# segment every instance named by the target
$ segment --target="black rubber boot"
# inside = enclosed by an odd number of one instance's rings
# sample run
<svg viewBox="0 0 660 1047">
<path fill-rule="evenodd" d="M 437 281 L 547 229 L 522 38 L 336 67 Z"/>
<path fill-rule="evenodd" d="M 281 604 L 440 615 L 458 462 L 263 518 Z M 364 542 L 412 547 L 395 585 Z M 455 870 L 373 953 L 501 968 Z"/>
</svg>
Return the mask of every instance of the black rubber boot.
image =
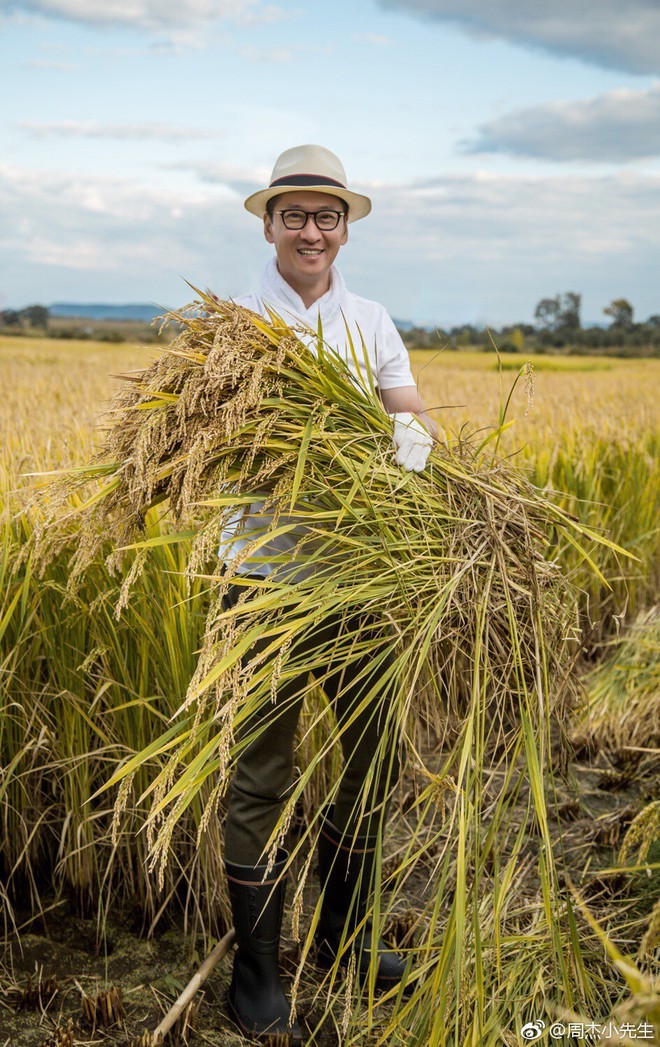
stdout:
<svg viewBox="0 0 660 1047">
<path fill-rule="evenodd" d="M 377 845 L 377 835 L 360 835 L 342 834 L 332 822 L 332 807 L 323 821 L 318 844 L 319 874 L 324 896 L 316 934 L 318 965 L 328 970 L 333 964 L 341 948 L 346 948 L 346 954 L 341 963 L 347 963 L 350 950 L 345 944 L 364 918 L 368 903 Z M 357 953 L 359 975 L 368 975 L 372 951 L 378 952 L 376 987 L 388 990 L 401 981 L 406 971 L 406 962 L 380 939 L 374 942 L 372 935 L 372 922 L 370 917 L 356 936 L 352 946 Z"/>
<path fill-rule="evenodd" d="M 225 861 L 237 945 L 227 1003 L 230 1015 L 245 1035 L 256 1040 L 263 1040 L 274 1034 L 289 1034 L 292 1044 L 302 1044 L 303 1036 L 300 1027 L 289 1023 L 290 1007 L 281 984 L 278 959 L 280 934 L 286 889 L 284 879 L 276 883 L 285 866 L 287 854 L 280 849 L 277 862 L 265 878 L 266 866 L 243 866 Z"/>
</svg>

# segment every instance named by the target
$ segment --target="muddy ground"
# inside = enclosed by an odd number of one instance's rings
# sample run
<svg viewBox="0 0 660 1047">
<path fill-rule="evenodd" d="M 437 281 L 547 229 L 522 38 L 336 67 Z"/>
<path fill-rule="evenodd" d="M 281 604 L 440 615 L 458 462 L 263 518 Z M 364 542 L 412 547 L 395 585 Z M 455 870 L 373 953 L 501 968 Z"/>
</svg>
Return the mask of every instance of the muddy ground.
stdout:
<svg viewBox="0 0 660 1047">
<path fill-rule="evenodd" d="M 144 1030 L 153 1030 L 204 958 L 193 952 L 178 926 L 161 926 L 150 941 L 141 936 L 140 920 L 126 911 L 108 913 L 106 941 L 98 949 L 96 917 L 82 918 L 65 900 L 6 944 L 0 978 L 0 1047 L 73 1047 L 78 1044 L 137 1047 Z M 656 764 L 629 762 L 627 768 L 616 767 L 601 757 L 599 766 L 579 761 L 571 766 L 578 793 L 565 784 L 560 787 L 559 820 L 554 816 L 553 835 L 562 843 L 571 875 L 592 900 L 631 890 L 624 876 L 599 878 L 594 873 L 615 863 L 617 848 L 631 819 L 651 799 L 660 798 L 660 767 Z M 192 1030 L 167 1042 L 230 1047 L 247 1043 L 225 1016 L 223 1003 L 232 965 L 228 956 L 216 969 L 200 993 Z M 83 993 L 91 998 L 110 989 L 120 994 L 123 1015 L 114 1028 L 94 1028 L 84 1019 Z M 309 1030 L 325 1011 L 322 993 L 315 999 L 323 975 L 310 965 L 300 991 L 299 1016 Z M 295 969 L 296 950 L 286 932 L 283 943 L 283 966 L 289 983 Z M 422 869 L 406 903 L 419 905 L 430 888 Z M 341 1043 L 331 1018 L 313 1042 L 325 1047 Z M 639 905 L 650 910 L 652 900 L 660 893 L 657 885 Z M 309 885 L 305 911 L 310 912 L 315 886 Z M 581 875 L 589 859 L 588 877 Z"/>
</svg>

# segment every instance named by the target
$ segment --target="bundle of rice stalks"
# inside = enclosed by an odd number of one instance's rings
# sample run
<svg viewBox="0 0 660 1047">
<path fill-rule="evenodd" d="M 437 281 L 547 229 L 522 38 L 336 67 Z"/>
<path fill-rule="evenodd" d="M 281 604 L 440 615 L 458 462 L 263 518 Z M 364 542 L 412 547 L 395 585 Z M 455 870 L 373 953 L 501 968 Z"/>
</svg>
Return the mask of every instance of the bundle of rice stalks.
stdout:
<svg viewBox="0 0 660 1047">
<path fill-rule="evenodd" d="M 587 526 L 606 533 L 614 540 L 635 553 L 635 558 L 624 560 L 611 549 L 600 547 L 596 557 L 599 569 L 609 582 L 609 587 L 603 587 L 597 574 L 587 568 L 580 579 L 582 612 L 581 616 L 584 641 L 590 655 L 599 657 L 604 640 L 619 638 L 622 622 L 628 623 L 657 599 L 660 588 L 660 532 L 656 524 L 660 513 L 660 473 L 654 466 L 660 450 L 660 433 L 654 418 L 641 418 L 639 440 L 632 440 L 622 424 L 617 433 L 605 433 L 603 424 L 592 425 L 578 415 L 580 428 L 547 435 L 543 449 L 527 447 L 531 469 L 530 479 L 536 486 L 554 490 L 561 505 Z M 556 557 L 570 569 L 578 557 L 574 547 L 562 544 L 560 535 Z"/>
<path fill-rule="evenodd" d="M 150 367 L 124 376 L 129 383 L 110 408 L 104 443 L 92 463 L 57 480 L 36 530 L 35 554 L 42 562 L 66 546 L 75 525 L 79 543 L 70 565 L 72 591 L 92 561 L 106 554 L 108 567 L 120 569 L 125 555 L 133 557 L 116 611 L 120 614 L 154 544 L 190 540 L 188 578 L 204 576 L 213 590 L 199 662 L 173 725 L 118 770 L 111 783 L 121 782 L 116 816 L 128 798 L 132 777 L 147 758 L 164 757 L 164 768 L 149 788 L 154 801 L 149 826 L 153 861 L 163 872 L 175 823 L 204 789 L 208 799 L 202 829 L 214 818 L 237 757 L 282 682 L 298 681 L 295 698 L 318 710 L 306 733 L 320 727 L 318 748 L 311 747 L 270 841 L 271 856 L 286 833 L 297 803 L 321 763 L 337 750 L 343 731 L 328 722 L 329 704 L 313 700 L 327 680 L 329 662 L 382 668 L 363 691 L 355 715 L 373 707 L 380 715 L 378 765 L 391 767 L 392 753 L 405 748 L 408 769 L 417 782 L 411 833 L 389 866 L 394 899 L 422 856 L 434 853 L 431 894 L 420 906 L 420 988 L 386 1020 L 370 997 L 372 1021 L 385 1021 L 387 1043 L 413 1035 L 417 1042 L 484 1042 L 499 1036 L 504 1013 L 518 1026 L 530 1002 L 545 1003 L 550 989 L 588 997 L 593 991 L 581 965 L 566 964 L 566 934 L 579 950 L 574 924 L 556 898 L 557 882 L 545 808 L 544 773 L 550 761 L 551 723 L 562 728 L 572 695 L 570 640 L 574 602 L 570 584 L 549 554 L 558 530 L 589 559 L 584 543 L 608 541 L 583 528 L 492 450 L 492 436 L 434 448 L 424 474 L 403 473 L 393 460 L 391 421 L 380 403 L 363 347 L 352 345 L 352 370 L 318 336 L 309 348 L 310 333 L 290 329 L 274 314 L 268 320 L 203 294 L 197 303 L 175 317 L 183 331 Z M 524 976 L 513 994 L 500 955 L 508 935 L 545 975 Z M 140 541 L 147 511 L 160 505 L 180 531 Z M 261 551 L 275 535 L 289 537 L 291 550 L 286 556 Z M 246 578 L 238 570 L 267 560 L 273 572 L 265 579 Z M 379 769 L 375 765 L 364 781 L 359 813 L 365 813 Z M 236 554 L 223 571 L 216 562 L 220 538 Z M 332 651 L 318 640 L 320 624 L 334 622 Z M 388 913 L 388 902 L 376 891 L 375 930 Z M 256 504 L 258 514 L 235 525 L 236 508 Z M 232 583 L 245 591 L 231 608 L 222 600 Z M 306 857 L 294 902 L 299 906 L 310 857 Z M 349 1043 L 352 1018 L 349 993 L 343 1025 Z M 255 639 L 260 638 L 260 656 L 248 658 Z M 493 950 L 493 964 L 483 964 L 485 949 Z M 329 801 L 337 794 L 337 781 L 328 786 Z M 304 963 L 312 932 L 301 950 Z"/>
<path fill-rule="evenodd" d="M 635 958 L 622 952 L 578 896 L 576 896 L 576 903 L 601 942 L 610 961 L 628 990 L 627 996 L 620 1000 L 608 1018 L 600 1024 L 599 1042 L 610 1043 L 629 1043 L 636 1039 L 643 1040 L 658 1047 L 660 1043 L 660 985 L 657 977 L 649 976 L 645 970 L 639 966 Z M 656 912 L 647 936 L 654 932 L 657 940 L 657 914 Z"/>
<path fill-rule="evenodd" d="M 391 455 L 391 425 L 372 386 L 366 389 L 319 337 L 315 355 L 275 316 L 269 324 L 245 310 L 203 295 L 204 316 L 197 307 L 173 316 L 185 330 L 150 368 L 122 376 L 130 385 L 112 404 L 104 444 L 89 465 L 69 472 L 48 491 L 49 510 L 35 530 L 36 559 L 44 561 L 71 540 L 64 522 L 75 516 L 77 548 L 70 564 L 69 588 L 74 589 L 86 567 L 110 544 L 109 567 L 120 567 L 124 550 L 144 527 L 146 511 L 166 500 L 175 525 L 186 521 L 193 529 L 167 539 L 192 538 L 188 572 L 192 578 L 214 555 L 220 535 L 238 506 L 261 500 L 264 524 L 223 575 L 216 589 L 216 610 L 236 570 L 275 532 L 304 533 L 293 556 L 298 567 L 313 567 L 311 585 L 296 573 L 295 600 L 318 593 L 314 606 L 329 609 L 329 594 L 341 608 L 375 608 L 395 621 L 401 636 L 421 605 L 427 606 L 425 634 L 444 641 L 444 647 L 472 661 L 471 631 L 478 606 L 486 612 L 489 659 L 498 670 L 494 687 L 514 685 L 520 670 L 533 687 L 541 682 L 538 643 L 543 640 L 554 667 L 566 628 L 565 580 L 545 554 L 558 526 L 574 541 L 576 533 L 611 544 L 581 527 L 523 479 L 520 473 L 487 454 L 489 439 L 436 450 L 423 477 L 400 472 Z M 119 612 L 149 553 L 143 543 L 126 579 Z M 67 513 L 70 496 L 102 477 L 91 495 Z M 522 650 L 518 659 L 508 640 L 513 631 Z M 535 635 L 542 603 L 545 614 L 540 636 Z M 276 572 L 270 584 L 286 592 Z M 288 565 L 280 565 L 279 575 L 284 581 Z M 455 672 L 442 675 L 455 684 Z M 356 370 L 363 364 L 354 350 Z M 268 613 L 272 600 L 258 609 Z M 204 504 L 214 511 L 199 515 Z"/>
<path fill-rule="evenodd" d="M 614 647 L 613 653 L 591 672 L 587 680 L 589 699 L 583 718 L 574 733 L 574 741 L 596 753 L 605 750 L 621 758 L 627 752 L 649 753 L 660 752 L 660 615 L 656 606 L 637 616 L 624 639 Z"/>
</svg>

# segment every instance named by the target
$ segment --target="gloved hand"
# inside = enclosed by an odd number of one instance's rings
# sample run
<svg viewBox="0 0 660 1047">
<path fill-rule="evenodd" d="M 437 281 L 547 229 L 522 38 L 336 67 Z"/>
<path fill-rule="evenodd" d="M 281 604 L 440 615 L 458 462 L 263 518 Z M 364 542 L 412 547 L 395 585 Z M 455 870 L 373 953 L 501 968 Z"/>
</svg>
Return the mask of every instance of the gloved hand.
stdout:
<svg viewBox="0 0 660 1047">
<path fill-rule="evenodd" d="M 395 462 L 408 471 L 422 472 L 434 442 L 432 437 L 423 425 L 410 412 L 398 412 L 389 416 L 394 419 L 393 441 L 396 449 Z"/>
</svg>

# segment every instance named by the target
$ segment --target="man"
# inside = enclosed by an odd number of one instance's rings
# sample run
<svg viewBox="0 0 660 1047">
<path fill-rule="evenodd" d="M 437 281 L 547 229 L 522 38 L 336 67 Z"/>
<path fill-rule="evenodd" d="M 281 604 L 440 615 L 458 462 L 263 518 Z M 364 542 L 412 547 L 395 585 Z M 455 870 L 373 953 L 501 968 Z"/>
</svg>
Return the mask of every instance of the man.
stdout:
<svg viewBox="0 0 660 1047">
<path fill-rule="evenodd" d="M 320 317 L 324 341 L 341 353 L 353 371 L 364 369 L 350 353 L 348 334 L 358 348 L 364 342 L 383 408 L 393 416 L 393 438 L 396 462 L 407 470 L 422 471 L 438 430 L 424 407 L 411 373 L 407 350 L 383 306 L 350 293 L 333 261 L 348 239 L 348 224 L 370 214 L 370 199 L 349 189 L 343 167 L 335 154 L 317 145 L 305 145 L 285 151 L 276 162 L 269 187 L 248 197 L 244 207 L 263 220 L 264 236 L 276 251 L 264 271 L 259 292 L 236 299 L 238 304 L 267 316 L 269 307 L 294 328 L 313 351 Z M 229 1010 L 244 1033 L 260 1040 L 271 1034 L 288 1032 L 295 1044 L 303 1041 L 299 1025 L 289 1025 L 289 1007 L 279 978 L 278 951 L 284 893 L 285 851 L 268 873 L 264 852 L 290 786 L 293 768 L 293 740 L 300 709 L 300 681 L 290 680 L 278 686 L 276 705 L 259 720 L 259 734 L 242 750 L 230 788 L 225 833 L 225 859 L 237 944 L 228 1002 Z M 373 669 L 358 662 L 351 664 L 352 680 L 344 666 L 323 677 L 323 686 L 341 727 L 344 768 L 335 805 L 325 813 L 319 844 L 319 868 L 324 897 L 316 935 L 318 963 L 329 968 L 341 951 L 342 939 L 363 920 L 379 837 L 366 819 L 356 822 L 360 790 L 382 739 L 382 724 L 374 709 L 355 715 L 354 709 L 374 681 Z M 264 578 L 274 572 L 290 581 L 310 570 L 296 563 L 296 547 L 302 527 L 270 540 L 237 568 L 242 575 Z M 377 984 L 386 988 L 399 982 L 404 972 L 404 961 L 378 940 L 372 940 L 369 921 L 358 942 L 359 969 L 364 973 L 375 955 Z M 251 532 L 267 529 L 269 518 L 258 502 L 238 511 L 223 534 L 219 554 L 228 562 L 245 548 Z M 398 770 L 394 753 L 387 771 L 375 776 L 370 797 L 373 812 L 383 812 Z M 331 640 L 339 625 L 331 619 L 317 630 L 316 641 Z M 257 657 L 263 646 L 258 640 L 245 658 Z M 233 585 L 228 602 L 234 605 L 242 589 Z M 244 725 L 239 737 L 246 738 L 255 723 Z M 360 628 L 369 629 L 369 621 L 360 619 Z"/>
</svg>

